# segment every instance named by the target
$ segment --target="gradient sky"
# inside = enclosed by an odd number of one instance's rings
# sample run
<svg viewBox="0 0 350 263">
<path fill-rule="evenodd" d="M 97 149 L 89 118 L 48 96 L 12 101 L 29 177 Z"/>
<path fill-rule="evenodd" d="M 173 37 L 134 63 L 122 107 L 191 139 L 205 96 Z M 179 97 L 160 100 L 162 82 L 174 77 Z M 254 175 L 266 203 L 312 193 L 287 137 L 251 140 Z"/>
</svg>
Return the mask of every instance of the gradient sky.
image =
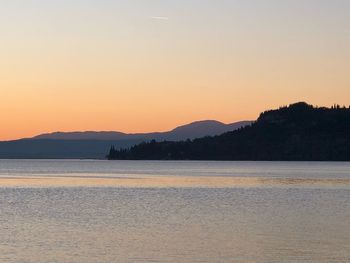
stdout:
<svg viewBox="0 0 350 263">
<path fill-rule="evenodd" d="M 118 130 L 128 132 L 140 132 L 168 130 L 178 125 L 201 119 L 215 119 L 225 122 L 256 118 L 261 111 L 298 101 L 306 101 L 313 104 L 329 106 L 334 103 L 350 105 L 350 0 L 214 0 L 130 0 L 126 1 L 106 0 L 0 0 L 0 140 L 28 137 L 42 132 L 84 130 Z"/>
</svg>

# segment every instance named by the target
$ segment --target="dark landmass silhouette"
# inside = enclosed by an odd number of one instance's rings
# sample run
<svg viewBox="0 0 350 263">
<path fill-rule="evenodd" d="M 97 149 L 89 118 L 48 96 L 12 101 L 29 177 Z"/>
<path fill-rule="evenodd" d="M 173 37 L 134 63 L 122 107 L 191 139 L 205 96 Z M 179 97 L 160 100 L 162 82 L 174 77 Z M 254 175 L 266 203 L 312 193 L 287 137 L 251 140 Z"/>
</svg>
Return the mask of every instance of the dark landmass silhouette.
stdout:
<svg viewBox="0 0 350 263">
<path fill-rule="evenodd" d="M 96 132 L 92 131 L 84 132 L 58 132 L 39 135 L 32 138 L 10 141 L 0 142 L 0 158 L 43 159 L 105 159 L 106 151 L 111 145 L 115 145 L 115 149 L 130 147 L 139 143 L 152 140 L 161 141 L 168 140 L 177 141 L 197 138 L 210 135 L 218 135 L 222 133 L 240 128 L 246 125 L 250 125 L 252 121 L 244 121 L 230 124 L 226 124 L 216 121 L 209 120 L 205 121 L 200 121 L 181 126 L 167 132 L 129 134 L 120 132 Z"/>
<path fill-rule="evenodd" d="M 111 147 L 108 157 L 110 159 L 133 160 L 241 160 L 264 161 L 350 161 L 350 108 L 342 107 L 335 105 L 331 108 L 321 107 L 315 107 L 304 102 L 300 102 L 274 110 L 270 110 L 262 113 L 256 122 L 242 128 L 216 136 L 177 142 L 171 141 L 156 142 L 154 140 L 123 149 L 118 149 Z"/>
<path fill-rule="evenodd" d="M 207 136 L 218 135 L 228 131 L 232 131 L 252 123 L 252 121 L 244 121 L 228 124 L 213 120 L 207 120 L 203 121 L 199 121 L 178 127 L 170 131 L 165 132 L 143 133 L 136 133 L 134 134 L 110 131 L 104 131 L 98 132 L 94 131 L 76 132 L 57 132 L 38 135 L 30 139 L 40 140 L 42 139 L 59 140 L 120 140 L 141 139 L 148 140 L 152 139 L 159 140 L 177 140 L 192 139 Z"/>
</svg>

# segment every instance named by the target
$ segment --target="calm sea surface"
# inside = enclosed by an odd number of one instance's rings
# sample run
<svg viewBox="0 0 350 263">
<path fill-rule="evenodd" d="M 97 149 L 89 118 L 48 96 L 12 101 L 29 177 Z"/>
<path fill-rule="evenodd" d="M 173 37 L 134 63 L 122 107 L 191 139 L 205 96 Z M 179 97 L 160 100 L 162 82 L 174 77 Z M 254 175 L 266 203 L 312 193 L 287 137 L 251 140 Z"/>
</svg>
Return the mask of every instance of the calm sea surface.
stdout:
<svg viewBox="0 0 350 263">
<path fill-rule="evenodd" d="M 179 263 L 192 262 L 236 262 L 240 263 L 273 262 L 350 262 L 350 163 L 266 162 L 158 162 L 47 160 L 0 160 L 0 263 L 48 263 L 175 262 Z"/>
</svg>

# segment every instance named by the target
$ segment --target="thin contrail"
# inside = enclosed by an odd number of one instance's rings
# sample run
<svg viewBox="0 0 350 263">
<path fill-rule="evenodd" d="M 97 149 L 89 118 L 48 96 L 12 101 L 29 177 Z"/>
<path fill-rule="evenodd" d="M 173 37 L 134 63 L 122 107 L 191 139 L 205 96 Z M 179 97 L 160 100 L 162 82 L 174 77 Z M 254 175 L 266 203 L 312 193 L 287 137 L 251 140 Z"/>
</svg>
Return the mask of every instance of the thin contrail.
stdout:
<svg viewBox="0 0 350 263">
<path fill-rule="evenodd" d="M 167 20 L 165 21 L 169 20 L 169 17 L 161 16 L 150 16 L 149 18 L 156 20 Z"/>
</svg>

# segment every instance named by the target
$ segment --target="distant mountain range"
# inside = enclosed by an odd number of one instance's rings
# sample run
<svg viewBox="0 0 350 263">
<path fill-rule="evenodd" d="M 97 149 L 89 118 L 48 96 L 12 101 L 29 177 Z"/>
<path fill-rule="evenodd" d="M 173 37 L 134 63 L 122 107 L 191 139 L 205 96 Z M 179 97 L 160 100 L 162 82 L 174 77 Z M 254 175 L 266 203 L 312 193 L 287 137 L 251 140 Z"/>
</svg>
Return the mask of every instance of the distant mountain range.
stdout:
<svg viewBox="0 0 350 263">
<path fill-rule="evenodd" d="M 229 124 L 225 124 L 214 120 L 206 120 L 195 122 L 181 126 L 167 132 L 141 133 L 130 134 L 121 132 L 105 131 L 97 132 L 93 131 L 79 132 L 57 132 L 39 135 L 32 138 L 0 142 L 0 158 L 26 158 L 30 159 L 35 158 L 53 159 L 53 158 L 76 159 L 86 159 L 88 158 L 101 159 L 105 157 L 111 145 L 115 145 L 116 149 L 121 148 L 127 148 L 142 142 L 154 140 L 159 141 L 169 140 L 174 141 L 178 141 L 216 135 L 235 130 L 245 126 L 250 125 L 253 121 L 243 121 Z"/>
<path fill-rule="evenodd" d="M 189 141 L 174 142 L 170 141 L 160 142 L 153 141 L 139 144 L 128 149 L 111 149 L 108 159 L 154 160 L 247 160 L 314 161 L 350 161 L 350 108 L 335 105 L 331 108 L 315 107 L 304 102 L 300 102 L 274 110 L 270 110 L 262 113 L 256 122 L 237 130 L 228 132 L 218 136 L 201 138 Z"/>
<path fill-rule="evenodd" d="M 199 121 L 178 127 L 170 131 L 166 132 L 140 133 L 131 134 L 127 133 L 110 131 L 102 131 L 98 132 L 94 131 L 76 132 L 57 132 L 38 135 L 30 139 L 39 140 L 47 139 L 54 140 L 123 140 L 137 139 L 152 140 L 152 139 L 159 140 L 183 140 L 216 135 L 229 131 L 235 130 L 252 123 L 251 121 L 244 121 L 228 124 L 213 120 L 207 120 L 203 121 Z"/>
</svg>

